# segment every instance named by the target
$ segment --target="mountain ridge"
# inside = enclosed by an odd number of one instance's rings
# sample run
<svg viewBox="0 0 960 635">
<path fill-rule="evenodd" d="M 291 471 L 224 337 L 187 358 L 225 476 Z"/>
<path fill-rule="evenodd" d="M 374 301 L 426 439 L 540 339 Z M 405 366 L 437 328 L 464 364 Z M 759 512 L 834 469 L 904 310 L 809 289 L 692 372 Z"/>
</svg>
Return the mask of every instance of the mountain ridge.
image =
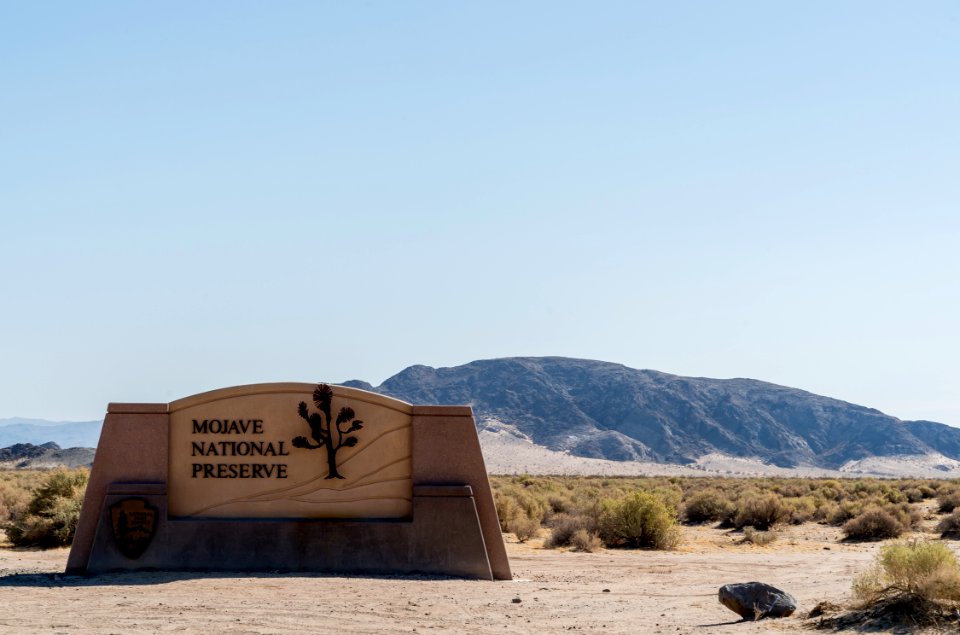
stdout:
<svg viewBox="0 0 960 635">
<path fill-rule="evenodd" d="M 414 364 L 375 386 L 357 379 L 341 383 L 419 404 L 471 404 L 482 434 L 500 435 L 574 457 L 665 465 L 698 466 L 717 457 L 754 461 L 784 469 L 804 468 L 857 471 L 879 458 L 922 457 L 923 470 L 950 472 L 960 469 L 960 429 L 927 420 L 903 421 L 876 409 L 794 388 L 748 378 L 719 379 L 676 375 L 649 369 L 635 369 L 613 362 L 555 357 L 514 357 L 473 361 L 459 366 L 438 368 Z M 58 422 L 13 418 L 0 420 L 0 446 L 54 442 L 61 447 L 96 447 L 102 421 Z"/>
<path fill-rule="evenodd" d="M 421 365 L 410 366 L 376 386 L 357 380 L 343 383 L 420 404 L 466 404 L 473 405 L 480 427 L 493 420 L 511 426 L 541 446 L 587 458 L 690 464 L 712 453 L 744 458 L 756 458 L 784 468 L 807 466 L 831 469 L 873 457 L 939 455 L 960 460 L 960 429 L 930 421 L 903 421 L 875 409 L 793 388 L 747 378 L 721 379 L 682 376 L 607 362 L 559 357 L 512 357 L 477 361 L 455 367 L 437 368 Z"/>
</svg>

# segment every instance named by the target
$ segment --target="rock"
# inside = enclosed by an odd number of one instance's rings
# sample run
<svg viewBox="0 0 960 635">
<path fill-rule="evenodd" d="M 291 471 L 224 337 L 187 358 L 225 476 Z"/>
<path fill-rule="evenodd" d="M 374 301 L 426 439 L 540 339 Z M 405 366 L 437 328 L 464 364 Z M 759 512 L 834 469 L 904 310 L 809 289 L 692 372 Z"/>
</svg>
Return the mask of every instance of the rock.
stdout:
<svg viewBox="0 0 960 635">
<path fill-rule="evenodd" d="M 830 613 L 835 613 L 842 610 L 842 606 L 829 601 L 825 600 L 820 602 L 809 612 L 807 617 L 810 618 L 820 617 Z"/>
<path fill-rule="evenodd" d="M 746 582 L 748 583 L 729 584 L 721 587 L 718 594 L 719 600 L 723 605 L 747 620 L 754 620 L 766 617 L 785 617 L 794 613 L 796 609 L 796 600 L 789 594 L 772 586 L 758 582 Z"/>
</svg>

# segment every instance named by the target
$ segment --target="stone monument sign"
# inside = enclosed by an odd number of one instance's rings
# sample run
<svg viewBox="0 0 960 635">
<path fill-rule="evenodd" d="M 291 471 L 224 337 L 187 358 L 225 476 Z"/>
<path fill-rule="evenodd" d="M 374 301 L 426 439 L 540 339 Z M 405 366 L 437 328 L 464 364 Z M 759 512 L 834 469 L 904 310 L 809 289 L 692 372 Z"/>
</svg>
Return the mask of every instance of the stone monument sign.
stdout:
<svg viewBox="0 0 960 635">
<path fill-rule="evenodd" d="M 259 571 L 317 571 L 369 573 L 428 573 L 488 579 L 510 579 L 510 571 L 470 408 L 459 406 L 416 406 L 367 391 L 323 384 L 282 383 L 234 387 L 200 394 L 166 404 L 109 404 L 67 569 L 70 574 L 142 569 Z"/>
</svg>

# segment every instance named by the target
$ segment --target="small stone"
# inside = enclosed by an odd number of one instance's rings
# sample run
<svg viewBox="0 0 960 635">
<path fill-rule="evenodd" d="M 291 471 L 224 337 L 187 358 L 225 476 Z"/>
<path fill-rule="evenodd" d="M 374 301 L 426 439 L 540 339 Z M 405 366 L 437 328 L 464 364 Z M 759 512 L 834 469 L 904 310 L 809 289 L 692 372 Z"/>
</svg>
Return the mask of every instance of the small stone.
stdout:
<svg viewBox="0 0 960 635">
<path fill-rule="evenodd" d="M 601 591 L 604 593 L 609 593 L 610 591 L 610 589 L 606 588 Z"/>
<path fill-rule="evenodd" d="M 809 612 L 807 617 L 810 618 L 820 617 L 830 613 L 838 612 L 842 610 L 841 606 L 832 602 L 824 600 L 820 602 Z"/>
<path fill-rule="evenodd" d="M 522 602 L 522 599 L 518 597 L 516 597 L 512 599 L 512 603 L 518 604 Z"/>
</svg>

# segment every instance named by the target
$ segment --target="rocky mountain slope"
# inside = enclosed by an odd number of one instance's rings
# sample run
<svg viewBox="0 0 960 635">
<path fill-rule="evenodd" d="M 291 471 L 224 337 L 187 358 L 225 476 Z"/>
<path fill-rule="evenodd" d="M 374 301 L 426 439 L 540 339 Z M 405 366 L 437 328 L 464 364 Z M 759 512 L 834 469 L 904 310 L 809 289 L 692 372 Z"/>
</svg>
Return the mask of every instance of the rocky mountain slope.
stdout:
<svg viewBox="0 0 960 635">
<path fill-rule="evenodd" d="M 471 404 L 481 427 L 512 430 L 545 447 L 583 457 L 688 464 L 710 454 L 758 459 L 780 467 L 806 466 L 833 469 L 868 458 L 942 455 L 947 459 L 960 460 L 960 429 L 929 421 L 904 422 L 879 411 L 795 389 L 749 379 L 715 379 L 683 377 L 650 370 L 640 370 L 606 362 L 555 357 L 482 360 L 451 368 L 409 367 L 376 387 L 358 380 L 343 383 L 419 404 Z"/>
</svg>

